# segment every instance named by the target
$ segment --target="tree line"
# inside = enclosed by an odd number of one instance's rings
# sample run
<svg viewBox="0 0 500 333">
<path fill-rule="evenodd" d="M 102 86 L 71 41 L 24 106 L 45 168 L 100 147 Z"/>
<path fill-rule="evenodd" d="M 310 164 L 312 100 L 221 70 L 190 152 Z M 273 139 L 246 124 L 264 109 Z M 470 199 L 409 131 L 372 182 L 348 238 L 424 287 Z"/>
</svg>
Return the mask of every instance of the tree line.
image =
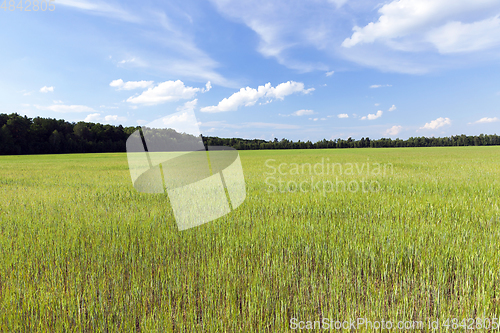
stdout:
<svg viewBox="0 0 500 333">
<path fill-rule="evenodd" d="M 41 154 L 119 152 L 125 152 L 127 138 L 140 127 L 127 127 L 85 122 L 81 121 L 76 123 L 42 117 L 30 118 L 14 113 L 9 115 L 0 113 L 0 155 Z M 367 137 L 356 140 L 351 138 L 328 140 L 324 139 L 314 143 L 310 141 L 293 141 L 285 139 L 268 141 L 259 139 L 252 139 L 207 137 L 203 136 L 203 141 L 206 146 L 229 146 L 239 150 L 278 149 L 298 149 L 392 147 L 425 147 L 448 146 L 471 146 L 500 145 L 500 136 L 495 134 L 491 135 L 467 136 L 462 134 L 443 138 L 411 137 L 407 140 L 386 138 L 373 140 Z M 186 135 L 171 130 L 164 132 L 168 140 L 176 140 Z"/>
</svg>

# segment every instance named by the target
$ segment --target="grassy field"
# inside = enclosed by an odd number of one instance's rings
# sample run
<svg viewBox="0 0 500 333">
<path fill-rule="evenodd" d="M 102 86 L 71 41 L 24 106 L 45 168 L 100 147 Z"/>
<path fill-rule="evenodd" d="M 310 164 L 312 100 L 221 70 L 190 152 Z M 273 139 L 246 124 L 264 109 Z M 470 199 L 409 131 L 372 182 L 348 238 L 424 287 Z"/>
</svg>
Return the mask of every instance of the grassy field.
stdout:
<svg viewBox="0 0 500 333">
<path fill-rule="evenodd" d="M 423 321 L 452 318 L 500 318 L 500 147 L 451 147 L 447 148 L 423 148 L 320 150 L 240 151 L 247 187 L 247 199 L 239 208 L 223 218 L 183 232 L 178 232 L 167 196 L 137 193 L 132 186 L 125 154 L 18 156 L 0 156 L 0 332 L 290 332 L 290 320 L 314 321 L 323 319 L 344 320 L 363 318 L 396 322 L 400 320 Z M 334 174 L 322 175 L 314 170 L 314 163 L 340 163 Z M 369 191 L 352 190 L 365 181 L 375 185 Z M 388 166 L 385 172 L 375 172 L 377 164 Z M 339 180 L 351 185 L 345 189 L 337 187 Z M 281 173 L 276 168 L 282 163 Z M 345 171 L 351 166 L 354 172 Z"/>
</svg>

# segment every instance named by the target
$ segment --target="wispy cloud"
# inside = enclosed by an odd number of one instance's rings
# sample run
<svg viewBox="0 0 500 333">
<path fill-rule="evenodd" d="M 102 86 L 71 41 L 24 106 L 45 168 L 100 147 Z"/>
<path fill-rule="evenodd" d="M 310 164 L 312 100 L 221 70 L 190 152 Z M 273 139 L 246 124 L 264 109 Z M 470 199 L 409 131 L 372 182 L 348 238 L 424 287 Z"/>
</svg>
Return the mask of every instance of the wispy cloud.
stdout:
<svg viewBox="0 0 500 333">
<path fill-rule="evenodd" d="M 54 90 L 54 87 L 53 86 L 47 87 L 49 86 L 45 86 L 39 89 L 41 90 L 38 90 L 42 93 L 46 93 L 55 91 Z"/>
<path fill-rule="evenodd" d="M 492 123 L 500 121 L 500 119 L 496 117 L 488 118 L 490 117 L 485 117 L 473 122 L 467 124 L 475 124 L 488 123 Z"/>
<path fill-rule="evenodd" d="M 297 116 L 311 115 L 315 113 L 313 110 L 303 109 L 296 111 L 290 115 Z"/>
<path fill-rule="evenodd" d="M 243 128 L 257 128 L 278 129 L 298 129 L 301 127 L 296 125 L 276 123 L 258 122 L 246 122 L 239 124 L 230 124 L 225 121 L 211 121 L 207 122 L 200 122 L 198 125 L 201 127 L 209 127 L 213 129 L 220 128 L 242 129 Z"/>
<path fill-rule="evenodd" d="M 220 64 L 212 59 L 207 53 L 199 48 L 195 40 L 195 31 L 187 26 L 185 21 L 189 14 L 178 8 L 169 12 L 170 17 L 164 12 L 155 7 L 153 11 L 147 7 L 139 11 L 129 9 L 126 5 L 115 0 L 110 2 L 83 0 L 57 0 L 57 4 L 69 9 L 77 10 L 86 14 L 99 16 L 139 24 L 141 33 L 141 47 L 135 47 L 133 53 L 128 49 L 119 49 L 115 51 L 120 55 L 115 57 L 123 59 L 119 61 L 112 60 L 118 67 L 136 67 L 148 69 L 176 78 L 207 81 L 209 80 L 216 84 L 234 88 L 236 84 L 216 71 Z M 145 50 L 143 46 L 148 45 L 162 48 L 160 52 L 155 52 L 153 47 Z M 141 7 L 147 6 L 149 4 L 142 4 Z M 108 58 L 113 59 L 113 55 Z"/>
<path fill-rule="evenodd" d="M 392 87 L 392 85 L 388 84 L 383 85 L 377 84 L 379 85 L 371 85 L 370 88 L 373 89 L 385 87 Z"/>
<path fill-rule="evenodd" d="M 56 112 L 61 113 L 71 113 L 88 112 L 92 112 L 97 113 L 95 112 L 97 111 L 90 107 L 82 105 L 73 105 L 53 104 L 55 105 L 45 106 L 35 105 L 36 108 L 40 110 L 44 110 Z"/>
<path fill-rule="evenodd" d="M 104 121 L 107 122 L 123 122 L 127 121 L 127 119 L 126 117 L 122 117 L 117 115 L 108 115 L 104 117 Z"/>
<path fill-rule="evenodd" d="M 394 105 L 393 105 L 387 110 L 390 112 L 394 111 L 398 108 Z"/>
<path fill-rule="evenodd" d="M 328 71 L 330 72 L 326 72 L 325 75 L 328 77 L 332 76 L 334 73 L 334 71 Z"/>
<path fill-rule="evenodd" d="M 57 0 L 57 5 L 60 5 L 73 8 L 79 10 L 84 11 L 90 14 L 95 15 L 103 16 L 120 20 L 129 22 L 133 22 L 137 23 L 142 21 L 142 19 L 128 11 L 122 8 L 120 5 L 107 2 L 97 1 L 75 0 Z"/>
<path fill-rule="evenodd" d="M 96 122 L 111 123 L 123 122 L 127 121 L 127 118 L 116 115 L 109 115 L 103 116 L 102 117 L 100 113 L 94 113 L 87 115 L 85 119 L 84 120 L 85 122 L 98 123 Z"/>
</svg>

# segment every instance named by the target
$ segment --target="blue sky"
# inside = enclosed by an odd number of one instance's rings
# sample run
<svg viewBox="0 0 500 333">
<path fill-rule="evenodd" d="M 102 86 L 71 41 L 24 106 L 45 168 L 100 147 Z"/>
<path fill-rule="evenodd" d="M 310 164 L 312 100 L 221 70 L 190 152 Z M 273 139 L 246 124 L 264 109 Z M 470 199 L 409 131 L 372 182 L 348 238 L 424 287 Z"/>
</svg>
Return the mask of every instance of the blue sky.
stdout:
<svg viewBox="0 0 500 333">
<path fill-rule="evenodd" d="M 317 140 L 338 138 L 436 136 L 488 134 L 500 133 L 500 0 L 404 0 L 379 2 L 370 0 L 248 1 L 224 0 L 200 1 L 124 1 L 54 0 L 55 11 L 0 10 L 0 113 L 16 112 L 31 117 L 39 116 L 76 121 L 82 120 L 130 126 L 142 125 L 186 107 L 195 111 L 203 135 L 269 139 Z"/>
</svg>

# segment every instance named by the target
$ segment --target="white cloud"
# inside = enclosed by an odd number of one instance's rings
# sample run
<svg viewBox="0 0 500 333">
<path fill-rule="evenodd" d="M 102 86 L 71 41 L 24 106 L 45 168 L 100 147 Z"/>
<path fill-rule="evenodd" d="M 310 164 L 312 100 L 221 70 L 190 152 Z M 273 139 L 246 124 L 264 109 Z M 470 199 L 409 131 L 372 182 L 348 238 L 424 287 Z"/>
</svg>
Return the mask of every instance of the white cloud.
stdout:
<svg viewBox="0 0 500 333">
<path fill-rule="evenodd" d="M 319 118 L 309 118 L 309 120 L 318 121 Z"/>
<path fill-rule="evenodd" d="M 400 133 L 402 129 L 402 126 L 394 126 L 385 131 L 385 135 L 395 136 L 396 135 Z"/>
<path fill-rule="evenodd" d="M 124 122 L 128 119 L 125 117 L 121 117 L 117 115 L 108 115 L 104 117 L 104 121 L 107 122 Z"/>
<path fill-rule="evenodd" d="M 299 129 L 300 126 L 295 125 L 275 123 L 257 122 L 247 122 L 240 124 L 229 124 L 224 121 L 211 121 L 209 122 L 203 122 L 199 123 L 200 128 L 201 127 L 224 128 L 240 129 L 243 128 L 260 128 L 281 129 Z"/>
<path fill-rule="evenodd" d="M 96 15 L 108 17 L 125 21 L 132 22 L 138 22 L 142 20 L 118 6 L 114 6 L 107 3 L 101 1 L 97 1 L 93 2 L 84 0 L 57 0 L 57 5 L 61 5 L 75 8 L 79 10 L 85 11 L 91 14 Z"/>
<path fill-rule="evenodd" d="M 383 113 L 384 112 L 380 110 L 375 114 L 369 114 L 366 116 L 361 117 L 361 120 L 366 120 L 366 119 L 370 120 L 374 120 L 381 117 Z"/>
<path fill-rule="evenodd" d="M 210 91 L 212 87 L 211 83 L 209 80 L 206 84 L 204 89 L 202 89 L 202 93 L 205 93 Z"/>
<path fill-rule="evenodd" d="M 56 104 L 61 104 L 64 102 L 60 100 L 53 100 L 53 103 Z"/>
<path fill-rule="evenodd" d="M 265 99 L 272 100 L 277 99 L 282 100 L 287 96 L 296 93 L 308 94 L 309 92 L 314 91 L 314 88 L 304 89 L 304 84 L 300 82 L 288 81 L 289 82 L 282 83 L 275 87 L 272 87 L 270 82 L 263 86 L 260 86 L 256 89 L 248 87 L 242 88 L 228 98 L 224 98 L 217 106 L 209 106 L 201 109 L 202 112 L 217 112 L 236 111 L 241 106 L 252 106 L 260 99 Z"/>
<path fill-rule="evenodd" d="M 233 88 L 237 85 L 220 74 L 215 70 L 221 65 L 212 59 L 208 54 L 197 47 L 191 14 L 185 10 L 191 6 L 187 5 L 168 5 L 164 8 L 170 13 L 168 17 L 158 6 L 154 8 L 144 7 L 140 11 L 125 2 L 97 0 L 57 0 L 57 6 L 62 5 L 69 9 L 77 10 L 86 14 L 102 16 L 108 18 L 116 19 L 137 24 L 132 30 L 137 32 L 136 36 L 130 35 L 131 40 L 137 37 L 143 43 L 149 43 L 157 46 L 156 51 L 151 48 L 136 48 L 133 56 L 129 55 L 129 49 L 115 49 L 117 55 L 111 55 L 107 58 L 120 67 L 144 67 L 159 74 L 182 79 L 187 78 L 197 80 L 210 80 L 216 84 Z M 116 38 L 116 33 L 108 28 L 108 31 L 102 30 L 103 40 Z M 124 59 L 119 62 L 111 59 Z"/>
<path fill-rule="evenodd" d="M 451 121 L 450 118 L 446 118 L 440 117 L 441 118 L 437 118 L 437 119 L 425 124 L 422 128 L 421 126 L 420 129 L 437 129 L 442 127 L 446 125 L 451 125 Z"/>
<path fill-rule="evenodd" d="M 127 90 L 140 89 L 138 88 L 144 89 L 152 85 L 154 81 L 131 81 L 125 82 L 121 79 L 117 79 L 119 80 L 114 80 L 109 84 L 112 88 L 113 87 L 117 88 L 117 90 Z"/>
<path fill-rule="evenodd" d="M 45 106 L 35 105 L 36 108 L 40 110 L 45 110 L 62 113 L 68 113 L 89 112 L 95 112 L 97 111 L 92 108 L 87 106 L 81 105 L 71 105 L 56 104 L 49 106 Z"/>
<path fill-rule="evenodd" d="M 349 115 L 347 114 L 338 114 L 337 117 L 342 119 L 345 118 L 349 118 Z"/>
<path fill-rule="evenodd" d="M 90 122 L 95 123 L 99 121 L 101 119 L 100 114 L 101 113 L 93 113 L 88 115 L 87 115 L 85 119 L 83 120 L 86 122 Z"/>
<path fill-rule="evenodd" d="M 46 93 L 55 91 L 54 90 L 54 87 L 53 86 L 49 87 L 47 86 L 42 87 L 39 91 L 42 93 Z"/>
<path fill-rule="evenodd" d="M 296 125 L 282 124 L 271 123 L 259 122 L 251 122 L 242 124 L 243 129 L 244 128 L 261 128 L 282 129 L 296 129 L 300 128 L 300 127 Z"/>
<path fill-rule="evenodd" d="M 327 0 L 330 2 L 336 4 L 337 7 L 341 7 L 343 5 L 348 1 L 346 0 Z"/>
<path fill-rule="evenodd" d="M 133 63 L 137 62 L 136 58 L 130 58 L 128 59 L 124 59 L 118 62 L 118 64 L 123 65 L 129 63 Z"/>
<path fill-rule="evenodd" d="M 396 0 L 385 4 L 378 10 L 380 16 L 377 22 L 372 22 L 363 27 L 355 26 L 353 29 L 354 32 L 350 38 L 346 38 L 342 44 L 343 47 L 349 48 L 359 44 L 381 41 L 385 42 L 421 32 L 440 24 L 450 21 L 450 18 L 476 11 L 484 11 L 485 9 L 498 7 L 498 0 L 492 0 L 458 1 L 452 0 Z"/>
<path fill-rule="evenodd" d="M 304 72 L 316 70 L 329 71 L 338 58 L 346 59 L 361 65 L 385 71 L 415 74 L 421 74 L 443 69 L 452 69 L 474 63 L 497 62 L 500 46 L 496 15 L 500 14 L 500 0 L 418 0 L 348 1 L 349 11 L 335 5 L 345 0 L 292 1 L 280 0 L 254 0 L 250 1 L 230 0 L 211 0 L 217 10 L 224 16 L 235 22 L 244 24 L 256 33 L 259 39 L 256 50 L 266 57 L 273 57 L 281 64 L 289 68 Z M 472 51 L 491 50 L 495 52 L 480 53 L 476 56 L 464 55 L 452 60 L 441 56 L 439 52 L 467 52 Z M 438 29 L 451 22 L 460 22 L 460 28 L 453 32 L 453 24 L 442 35 Z M 439 35 L 452 37 L 441 44 Z M 305 52 L 313 56 L 308 59 L 302 56 Z M 334 62 L 327 62 L 329 57 L 334 58 Z M 414 52 L 419 52 L 422 56 L 415 56 Z M 323 63 L 310 59 L 322 59 Z"/>
<path fill-rule="evenodd" d="M 390 112 L 394 111 L 398 108 L 394 105 L 393 105 L 387 110 Z"/>
<path fill-rule="evenodd" d="M 85 119 L 83 120 L 86 122 L 96 123 L 101 122 L 110 123 L 123 122 L 127 121 L 127 118 L 116 115 L 107 115 L 103 117 L 102 117 L 100 113 L 94 113 L 87 115 Z"/>
<path fill-rule="evenodd" d="M 487 123 L 491 123 L 500 121 L 500 119 L 496 117 L 491 118 L 485 117 L 484 117 L 472 123 L 468 123 L 470 124 Z"/>
<path fill-rule="evenodd" d="M 242 22 L 257 34 L 260 39 L 257 49 L 264 57 L 271 57 L 276 59 L 278 63 L 292 69 L 302 72 L 309 72 L 314 70 L 329 71 L 329 66 L 317 61 L 311 61 L 295 58 L 291 55 L 295 49 L 300 49 L 311 51 L 311 47 L 319 49 L 324 49 L 332 43 L 331 36 L 331 22 L 337 18 L 330 14 L 337 12 L 337 3 L 342 3 L 346 0 L 324 1 L 294 1 L 292 6 L 287 0 L 276 0 L 272 1 L 264 0 L 245 1 L 235 0 L 211 0 L 220 13 L 227 17 L 238 22 Z"/>
<path fill-rule="evenodd" d="M 384 87 L 392 87 L 392 85 L 388 84 L 384 85 L 371 85 L 370 88 L 372 89 Z"/>
<path fill-rule="evenodd" d="M 291 114 L 294 116 L 297 116 L 310 115 L 314 114 L 314 111 L 313 110 L 301 109 L 303 110 L 299 110 Z"/>
<path fill-rule="evenodd" d="M 361 26 L 354 26 L 351 36 L 342 42 L 338 52 L 348 59 L 362 65 L 386 71 L 415 74 L 420 74 L 442 69 L 451 69 L 474 63 L 484 64 L 497 61 L 500 48 L 500 2 L 496 0 L 478 0 L 474 1 L 460 0 L 390 0 L 380 5 L 378 19 Z M 455 54 L 453 61 L 440 55 Z M 419 56 L 414 55 L 419 52 Z"/>
<path fill-rule="evenodd" d="M 195 108 L 197 104 L 197 99 L 193 99 L 195 100 L 189 101 L 185 103 L 181 106 L 177 108 L 177 111 L 194 111 Z"/>
<path fill-rule="evenodd" d="M 444 54 L 449 53 L 470 52 L 488 49 L 500 45 L 500 19 L 498 15 L 497 16 L 480 21 L 465 24 L 458 21 L 449 22 L 443 26 L 439 27 L 428 32 L 427 36 L 427 40 L 434 44 L 440 53 Z"/>
<path fill-rule="evenodd" d="M 329 71 L 328 73 L 327 71 L 325 75 L 328 77 L 332 76 L 334 73 L 334 71 Z"/>
<path fill-rule="evenodd" d="M 185 86 L 183 82 L 179 80 L 175 81 L 168 81 L 161 83 L 154 87 L 149 88 L 148 90 L 137 96 L 133 96 L 127 99 L 127 102 L 135 104 L 155 105 L 171 101 L 177 101 L 181 99 L 189 99 L 195 96 L 201 89 L 187 86 Z"/>
</svg>

